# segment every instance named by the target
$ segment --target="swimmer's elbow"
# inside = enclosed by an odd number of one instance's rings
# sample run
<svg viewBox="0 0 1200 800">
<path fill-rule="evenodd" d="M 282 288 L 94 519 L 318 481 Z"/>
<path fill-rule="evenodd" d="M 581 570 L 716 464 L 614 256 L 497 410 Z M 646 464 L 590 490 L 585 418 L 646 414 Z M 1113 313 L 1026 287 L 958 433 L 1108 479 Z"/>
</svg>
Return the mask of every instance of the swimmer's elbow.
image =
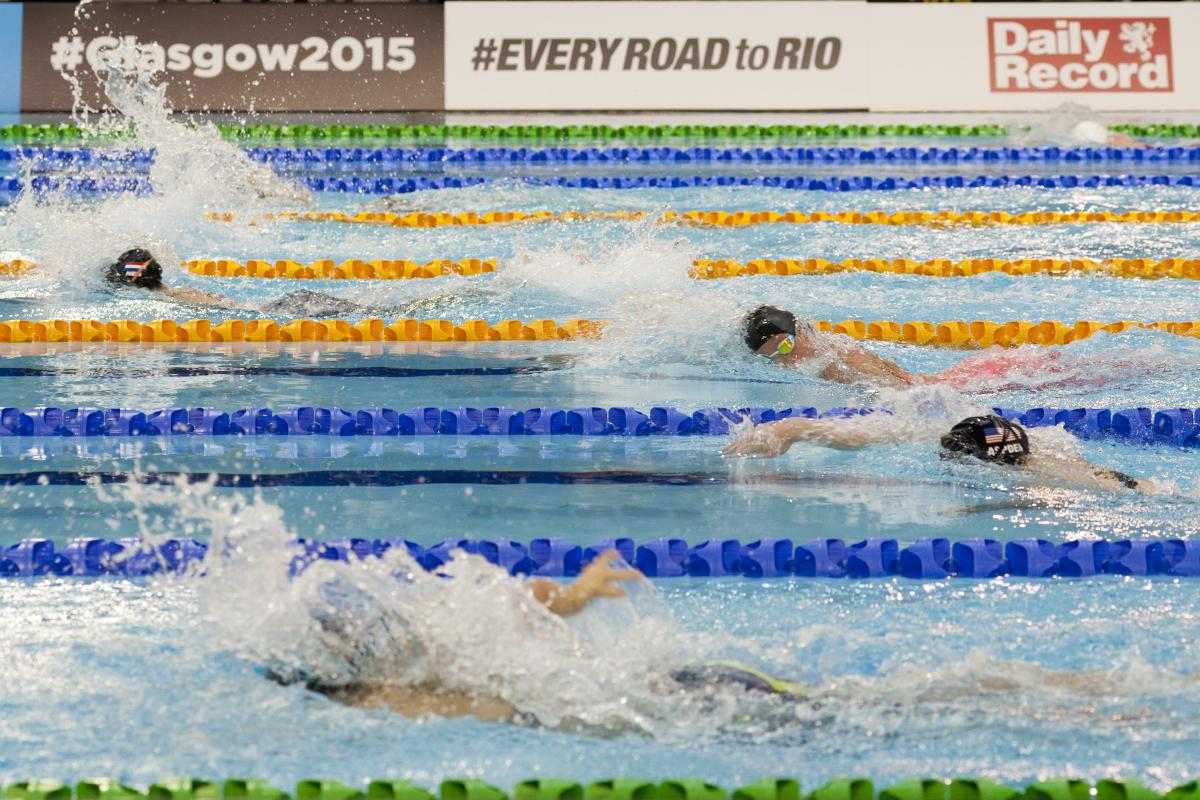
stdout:
<svg viewBox="0 0 1200 800">
<path fill-rule="evenodd" d="M 567 587 L 554 581 L 545 579 L 531 579 L 524 585 L 537 601 L 553 613 L 560 616 L 568 616 L 580 610 L 575 605 L 573 597 Z"/>
</svg>

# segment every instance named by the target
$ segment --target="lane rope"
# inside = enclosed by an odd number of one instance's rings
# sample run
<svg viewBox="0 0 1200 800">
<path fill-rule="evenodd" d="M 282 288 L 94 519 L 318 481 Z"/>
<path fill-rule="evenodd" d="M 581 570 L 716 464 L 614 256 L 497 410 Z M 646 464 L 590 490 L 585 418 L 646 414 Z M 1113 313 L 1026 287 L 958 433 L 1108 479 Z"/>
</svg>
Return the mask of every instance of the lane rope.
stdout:
<svg viewBox="0 0 1200 800">
<path fill-rule="evenodd" d="M 206 276 L 292 279 L 331 279 L 336 280 L 369 279 L 395 280 L 400 279 L 427 279 L 450 275 L 473 276 L 494 272 L 497 264 L 494 259 L 466 259 L 455 261 L 444 259 L 421 263 L 408 260 L 390 260 L 384 259 L 368 261 L 354 259 L 338 262 L 328 259 L 317 260 L 306 264 L 290 260 L 250 260 L 243 262 L 230 259 L 203 259 L 183 262 L 183 266 L 191 273 Z"/>
<path fill-rule="evenodd" d="M 796 146 L 715 147 L 711 146 L 507 147 L 403 147 L 381 146 L 339 147 L 244 147 L 247 158 L 260 163 L 323 171 L 379 166 L 516 165 L 531 166 L 554 165 L 721 164 L 792 165 L 897 164 L 960 164 L 1065 163 L 1090 166 L 1098 163 L 1175 164 L 1200 162 L 1200 146 L 1104 147 L 980 147 L 936 146 L 916 147 Z M 94 149 L 86 146 L 52 147 L 0 148 L 0 164 L 27 161 L 39 168 L 98 166 L 144 170 L 155 162 L 154 149 Z"/>
<path fill-rule="evenodd" d="M 953 175 L 938 174 L 909 177 L 885 176 L 846 176 L 798 177 L 769 175 L 617 176 L 509 176 L 327 177 L 303 177 L 295 182 L 313 192 L 344 193 L 371 195 L 407 194 L 420 191 L 465 188 L 502 183 L 515 186 L 596 189 L 664 189 L 731 187 L 775 188 L 783 190 L 839 192 L 925 190 L 930 189 L 1019 188 L 1200 187 L 1200 175 L 1177 174 Z M 29 187 L 35 194 L 56 193 L 85 198 L 131 193 L 141 195 L 153 194 L 153 188 L 146 178 L 56 178 L 40 175 L 29 180 Z M 24 182 L 18 178 L 0 179 L 0 195 L 9 201 L 24 190 Z"/>
<path fill-rule="evenodd" d="M 341 343 L 366 342 L 430 342 L 543 341 L 599 337 L 607 323 L 595 320 L 577 319 L 560 324 L 553 320 L 503 320 L 495 322 L 473 320 L 457 323 L 443 319 L 400 319 L 389 322 L 382 319 L 365 319 L 360 321 L 299 319 L 287 322 L 259 319 L 212 321 L 203 319 L 186 321 L 158 320 L 143 323 L 135 320 L 60 320 L 12 320 L 0 322 L 0 343 L 53 343 L 76 342 L 87 343 L 118 342 L 122 343 L 231 342 L 318 342 Z"/>
<path fill-rule="evenodd" d="M 1085 259 L 1015 259 L 982 258 L 959 260 L 868 259 L 854 258 L 837 261 L 822 259 L 766 259 L 742 262 L 730 259 L 701 259 L 692 262 L 687 275 L 700 281 L 758 276 L 809 276 L 856 272 L 931 277 L 967 277 L 991 273 L 1003 273 L 1011 276 L 1093 274 L 1108 277 L 1152 280 L 1165 278 L 1195 280 L 1200 279 L 1200 259 L 1171 258 L 1162 260 L 1141 258 Z M 185 260 L 182 265 L 189 273 L 209 277 L 296 280 L 395 280 L 430 279 L 452 275 L 472 277 L 495 272 L 498 266 L 496 259 L 439 259 L 423 263 L 405 259 L 345 260 L 321 259 L 307 263 L 286 259 L 250 259 L 246 261 L 225 258 Z M 39 264 L 15 258 L 9 262 L 0 262 L 0 276 L 19 277 L 39 269 Z"/>
<path fill-rule="evenodd" d="M 1169 278 L 1194 280 L 1200 278 L 1200 259 L 1171 258 L 1162 260 L 1117 258 L 1100 260 L 1086 259 L 968 259 L 964 260 L 938 259 L 919 261 L 908 259 L 868 259 L 852 258 L 837 262 L 820 259 L 755 259 L 743 263 L 735 260 L 697 260 L 689 270 L 689 276 L 702 280 L 734 278 L 760 275 L 775 276 L 826 275 L 847 272 L 856 272 L 933 277 L 965 277 L 996 272 L 1017 276 L 1038 274 L 1061 275 L 1076 273 L 1104 275 L 1109 277 L 1151 279 Z"/>
<path fill-rule="evenodd" d="M 1089 797 L 1101 800 L 1193 800 L 1200 796 L 1200 785 L 1195 781 L 1177 787 L 1162 795 L 1136 780 L 1098 780 L 1094 788 L 1086 781 L 1075 779 L 1050 779 L 1016 788 L 979 777 L 909 779 L 877 790 L 872 780 L 860 776 L 835 779 L 803 795 L 799 781 L 786 777 L 767 778 L 730 790 L 701 779 L 685 777 L 658 782 L 632 777 L 603 780 L 584 786 L 572 781 L 541 776 L 518 782 L 509 793 L 478 778 L 448 779 L 435 788 L 439 800 L 659 800 L 788 800 L 913 800 L 1076 800 Z M 94 800 L 101 797 L 132 800 L 256 800 L 300 800 L 435 800 L 435 794 L 409 781 L 390 778 L 352 786 L 335 780 L 316 779 L 299 781 L 292 795 L 262 779 L 232 778 L 219 783 L 196 778 L 172 778 L 149 785 L 147 793 L 114 780 L 87 780 L 71 786 L 52 780 L 36 780 L 9 784 L 8 800 Z"/>
<path fill-rule="evenodd" d="M 1169 164 L 1190 164 L 1200 161 L 1200 146 L 1163 146 L 1139 148 L 1101 147 L 962 147 L 955 146 L 893 147 L 778 146 L 770 147 L 653 146 L 595 147 L 501 147 L 482 148 L 326 147 L 249 147 L 244 151 L 250 159 L 260 163 L 294 167 L 355 167 L 375 165 L 549 165 L 722 164 L 790 165 L 941 164 L 1030 164 L 1034 163 L 1092 165 L 1099 163 Z M 152 163 L 153 152 L 128 150 L 128 163 Z M 52 162 L 68 150 L 29 151 L 33 157 Z M 14 159 L 14 151 L 0 149 L 0 162 Z M 86 152 L 81 157 L 87 159 L 94 157 Z"/>
<path fill-rule="evenodd" d="M 403 410 L 381 407 L 349 410 L 337 407 L 243 408 L 229 412 L 210 407 L 166 408 L 151 411 L 123 408 L 65 408 L 47 406 L 24 410 L 14 407 L 0 407 L 0 437 L 275 436 L 571 436 L 725 436 L 742 424 L 756 425 L 785 418 L 834 419 L 893 413 L 885 409 L 837 407 L 820 412 L 815 407 L 764 408 L 702 408 L 691 413 L 663 405 L 647 408 L 589 406 L 573 408 L 549 407 L 518 408 L 506 407 L 420 407 Z M 1025 411 L 996 407 L 992 412 L 1031 428 L 1061 425 L 1084 440 L 1112 439 L 1133 444 L 1160 444 L 1188 448 L 1200 446 L 1200 411 L 1190 408 L 1151 409 L 1142 407 L 1121 409 L 1034 407 Z"/>
<path fill-rule="evenodd" d="M 838 322 L 820 320 L 815 323 L 820 331 L 850 336 L 857 339 L 968 349 L 981 349 L 994 346 L 1011 347 L 1026 345 L 1064 345 L 1104 332 L 1116 334 L 1139 329 L 1152 330 L 1181 336 L 1200 337 L 1200 322 L 1178 322 L 1164 321 L 1149 323 L 1122 321 L 1106 323 L 1082 320 L 1069 323 L 1054 320 L 994 322 L 957 320 L 937 323 L 918 321 L 905 322 L 849 320 Z"/>
<path fill-rule="evenodd" d="M 436 124 L 408 125 L 222 124 L 216 126 L 223 136 L 233 139 L 284 139 L 296 141 L 318 141 L 334 139 L 365 139 L 387 141 L 442 141 L 446 139 L 540 139 L 623 140 L 643 138 L 819 138 L 941 136 L 993 137 L 1006 135 L 1010 129 L 1000 124 L 950 125 L 908 124 L 859 125 L 828 124 L 822 125 L 710 125 L 688 124 L 636 125 L 458 125 Z M 46 141 L 77 141 L 117 139 L 132 135 L 132 129 L 113 128 L 97 131 L 70 124 L 13 124 L 0 127 L 0 140 L 41 142 Z"/>
<path fill-rule="evenodd" d="M 609 323 L 602 320 L 576 319 L 559 324 L 554 320 L 503 320 L 499 322 L 401 319 L 389 322 L 382 319 L 365 319 L 360 321 L 303 319 L 284 322 L 252 319 L 216 321 L 56 320 L 0 320 L 0 344 L 197 343 L 324 343 L 331 344 L 386 343 L 526 342 L 601 338 Z M 1118 333 L 1139 329 L 1152 330 L 1181 336 L 1200 337 L 1200 321 L 1108 322 L 1081 320 L 1070 323 L 1056 320 L 999 322 L 954 320 L 943 322 L 911 321 L 817 320 L 818 330 L 869 340 L 972 349 L 996 346 L 1063 345 L 1103 332 Z"/>
<path fill-rule="evenodd" d="M 802 795 L 799 781 L 785 777 L 767 778 L 730 790 L 701 779 L 685 777 L 658 782 L 632 777 L 603 780 L 583 786 L 573 781 L 542 777 L 521 781 L 509 793 L 478 778 L 444 780 L 435 790 L 440 800 L 686 800 L 826 800 L 939 800 L 1075 800 L 1088 797 L 1103 800 L 1195 800 L 1200 794 L 1200 785 L 1195 781 L 1177 787 L 1162 795 L 1136 780 L 1098 780 L 1093 788 L 1088 782 L 1076 779 L 1050 779 L 1016 788 L 980 778 L 932 778 L 905 780 L 877 790 L 871 779 L 860 777 L 838 778 Z M 93 800 L 100 797 L 161 800 L 294 800 L 435 800 L 435 794 L 405 779 L 372 780 L 366 785 L 348 785 L 335 780 L 316 779 L 299 781 L 292 795 L 262 779 L 232 778 L 219 783 L 196 778 L 173 778 L 152 784 L 146 793 L 114 780 L 87 780 L 71 786 L 50 779 L 9 784 L 9 800 Z"/>
<path fill-rule="evenodd" d="M 1116 132 L 1121 132 L 1137 138 L 1157 138 L 1195 137 L 1200 135 L 1200 126 L 1192 123 L 1183 124 L 1175 123 L 1157 123 L 1144 125 L 1140 124 L 1113 124 L 1108 126 L 1109 130 Z"/>
<path fill-rule="evenodd" d="M 797 177 L 768 175 L 618 176 L 509 176 L 502 177 L 424 176 L 406 178 L 383 177 L 302 178 L 299 182 L 312 192 L 367 194 L 405 194 L 419 191 L 464 188 L 502 183 L 514 186 L 595 189 L 662 189 L 734 187 L 776 188 L 781 190 L 846 192 L 859 191 L 894 191 L 963 188 L 1032 188 L 1187 187 L 1200 186 L 1200 175 L 1171 174 L 1105 175 L 1090 174 L 1042 175 L 939 175 L 908 177 L 886 176 L 849 176 Z"/>
<path fill-rule="evenodd" d="M 748 211 L 698 210 L 682 212 L 614 211 L 542 211 L 449 212 L 368 212 L 348 213 L 337 211 L 292 212 L 286 211 L 261 215 L 250 219 L 249 224 L 278 220 L 380 225 L 416 229 L 520 223 L 594 221 L 641 221 L 702 227 L 742 227 L 767 224 L 809 224 L 826 223 L 903 226 L 919 225 L 940 226 L 1037 225 L 1087 223 L 1187 223 L 1200 221 L 1200 211 L 1176 210 L 1136 210 L 1124 212 L 1096 211 L 1035 211 L 1014 213 L 999 211 L 835 211 Z M 231 212 L 208 212 L 206 218 L 213 221 L 239 222 L 239 216 Z"/>
<path fill-rule="evenodd" d="M 621 536 L 584 546 L 559 538 L 536 538 L 526 543 L 506 538 L 448 539 L 428 547 L 400 538 L 344 538 L 328 541 L 294 540 L 289 573 L 295 576 L 320 559 L 352 563 L 384 557 L 392 548 L 406 552 L 427 571 L 438 570 L 460 553 L 478 555 L 514 574 L 572 578 L 600 553 L 615 548 L 625 560 L 651 578 L 740 576 L 748 578 L 797 577 L 854 579 L 900 577 L 920 579 L 1023 577 L 1030 578 L 1076 578 L 1102 575 L 1200 577 L 1200 539 L 1074 539 L 1059 543 L 1029 538 L 1003 542 L 985 537 L 953 541 L 939 537 L 921 538 L 906 547 L 893 538 L 867 538 L 856 542 L 835 538 L 795 541 L 784 538 L 764 538 L 744 543 L 734 538 L 712 538 L 690 546 L 683 538 L 661 538 L 639 543 Z M 115 539 L 80 537 L 68 541 L 59 552 L 48 538 L 27 538 L 0 550 L 0 577 L 76 576 L 83 577 L 110 575 L 137 577 L 163 572 L 199 573 L 209 545 L 191 538 L 171 538 L 157 545 L 135 538 Z"/>
</svg>

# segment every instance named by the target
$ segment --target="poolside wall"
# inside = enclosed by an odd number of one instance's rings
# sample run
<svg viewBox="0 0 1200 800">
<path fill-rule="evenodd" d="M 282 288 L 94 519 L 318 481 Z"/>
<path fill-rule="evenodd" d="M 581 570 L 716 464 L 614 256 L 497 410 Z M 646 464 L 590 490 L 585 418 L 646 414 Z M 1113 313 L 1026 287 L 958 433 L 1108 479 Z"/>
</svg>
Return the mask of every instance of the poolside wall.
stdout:
<svg viewBox="0 0 1200 800">
<path fill-rule="evenodd" d="M 529 111 L 1011 111 L 1048 109 L 1070 101 L 1109 111 L 1200 110 L 1200 3 L 927 5 L 789 0 L 490 2 L 452 1 L 441 4 L 364 3 L 329 5 L 94 4 L 78 13 L 74 5 L 45 3 L 0 6 L 0 111 L 66 111 L 72 106 L 71 76 L 79 81 L 82 99 L 97 107 L 101 96 L 92 66 L 124 36 L 155 44 L 139 57 L 164 70 L 171 106 L 179 110 L 270 111 L 518 112 Z"/>
</svg>

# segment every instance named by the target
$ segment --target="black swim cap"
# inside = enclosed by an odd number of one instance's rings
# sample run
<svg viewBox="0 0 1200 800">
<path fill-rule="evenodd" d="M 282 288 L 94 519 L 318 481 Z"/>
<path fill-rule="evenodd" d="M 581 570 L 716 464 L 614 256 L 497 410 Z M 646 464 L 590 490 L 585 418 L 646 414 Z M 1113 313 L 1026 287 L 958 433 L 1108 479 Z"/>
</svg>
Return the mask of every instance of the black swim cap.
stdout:
<svg viewBox="0 0 1200 800">
<path fill-rule="evenodd" d="M 122 253 L 114 263 L 109 265 L 105 274 L 105 278 L 108 282 L 120 285 L 131 285 L 141 288 L 155 290 L 163 286 L 161 267 L 152 254 L 145 249 L 135 248 Z M 136 278 L 130 279 L 128 276 L 134 273 L 128 268 L 135 268 L 143 270 Z"/>
<path fill-rule="evenodd" d="M 795 334 L 796 319 L 793 314 L 773 306 L 764 305 L 759 307 L 745 317 L 745 341 L 750 350 L 757 351 L 771 337 L 780 333 Z"/>
<path fill-rule="evenodd" d="M 941 439 L 941 445 L 945 453 L 971 455 L 982 460 L 1011 464 L 1021 464 L 1030 452 L 1027 434 L 1019 424 L 995 415 L 966 418 L 958 423 Z"/>
</svg>

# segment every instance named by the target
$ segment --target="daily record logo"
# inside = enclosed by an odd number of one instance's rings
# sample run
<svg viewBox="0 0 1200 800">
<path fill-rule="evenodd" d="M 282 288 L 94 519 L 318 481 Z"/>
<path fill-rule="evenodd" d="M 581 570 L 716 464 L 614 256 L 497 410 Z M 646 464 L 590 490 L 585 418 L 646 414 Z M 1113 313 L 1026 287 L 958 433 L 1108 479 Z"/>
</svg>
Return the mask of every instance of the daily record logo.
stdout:
<svg viewBox="0 0 1200 800">
<path fill-rule="evenodd" d="M 1170 92 L 1173 88 L 1170 25 L 1169 18 L 988 18 L 991 89 L 997 92 Z"/>
</svg>

